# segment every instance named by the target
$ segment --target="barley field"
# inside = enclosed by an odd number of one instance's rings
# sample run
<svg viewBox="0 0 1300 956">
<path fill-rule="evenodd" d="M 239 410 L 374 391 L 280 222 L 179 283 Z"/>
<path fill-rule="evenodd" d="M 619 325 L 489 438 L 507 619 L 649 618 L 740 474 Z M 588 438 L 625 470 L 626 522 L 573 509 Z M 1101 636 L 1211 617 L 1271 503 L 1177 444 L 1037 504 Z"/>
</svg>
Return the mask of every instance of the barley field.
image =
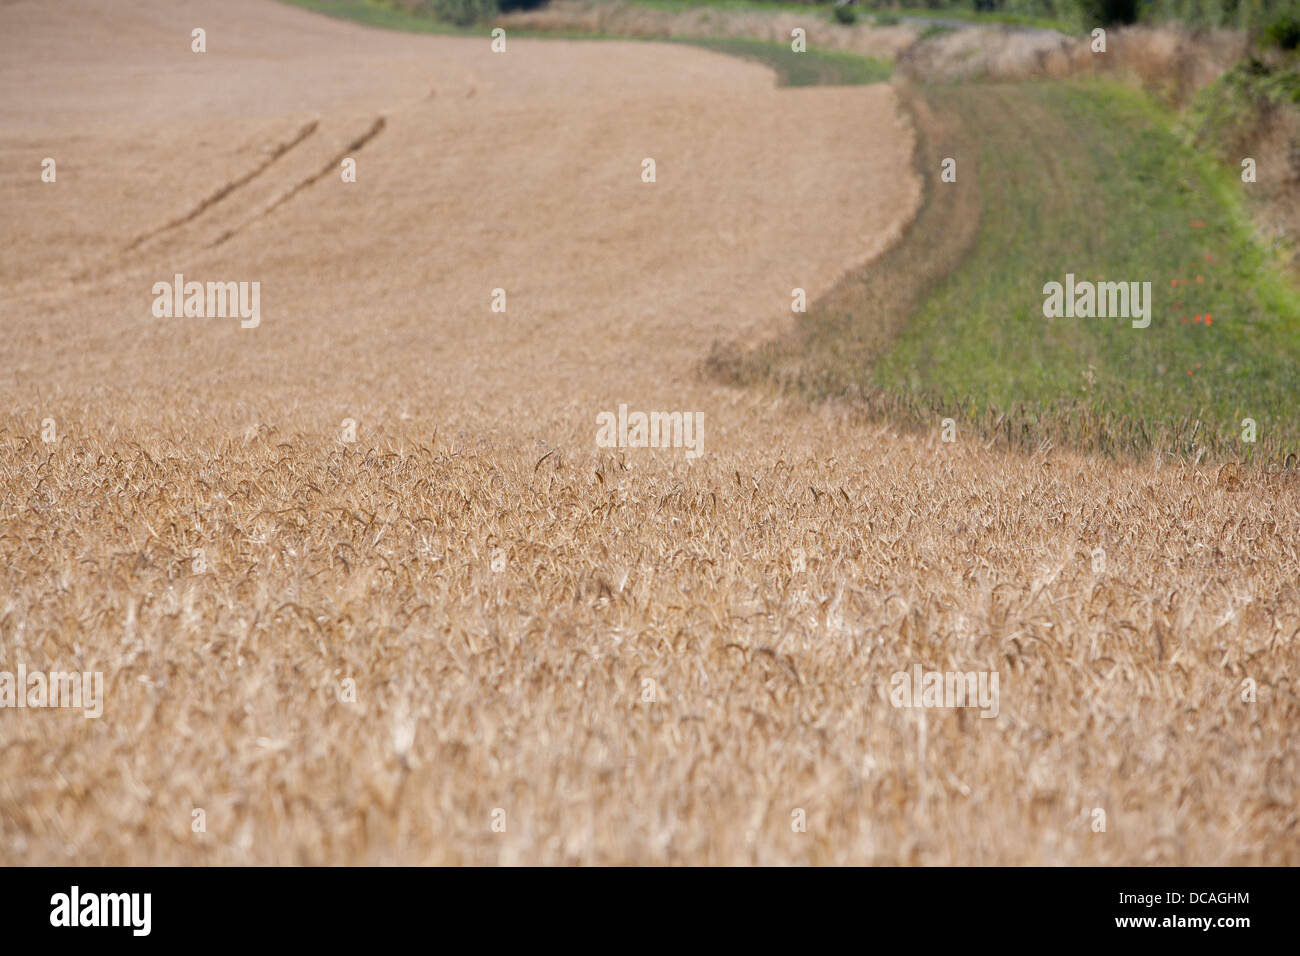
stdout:
<svg viewBox="0 0 1300 956">
<path fill-rule="evenodd" d="M 1199 465 L 1162 455 L 1119 462 L 1051 446 L 1011 452 L 963 430 L 900 428 L 837 402 L 812 402 L 719 380 L 705 362 L 716 342 L 766 342 L 789 332 L 792 288 L 815 299 L 896 243 L 923 204 L 913 119 L 892 85 L 783 88 L 762 64 L 677 44 L 510 38 L 502 56 L 482 37 L 373 31 L 268 0 L 15 3 L 0 3 L 0 322 L 0 670 L 103 672 L 102 716 L 39 707 L 0 708 L 0 864 L 1300 864 L 1296 679 L 1300 643 L 1300 480 L 1293 470 Z M 894 679 L 914 670 L 997 674 L 997 710 L 895 706 Z M 157 317 L 154 287 L 184 281 L 261 283 L 259 317 Z M 596 418 L 620 408 L 699 415 L 698 449 L 603 447 Z M 206 30 L 206 53 L 191 52 L 192 29 Z"/>
</svg>

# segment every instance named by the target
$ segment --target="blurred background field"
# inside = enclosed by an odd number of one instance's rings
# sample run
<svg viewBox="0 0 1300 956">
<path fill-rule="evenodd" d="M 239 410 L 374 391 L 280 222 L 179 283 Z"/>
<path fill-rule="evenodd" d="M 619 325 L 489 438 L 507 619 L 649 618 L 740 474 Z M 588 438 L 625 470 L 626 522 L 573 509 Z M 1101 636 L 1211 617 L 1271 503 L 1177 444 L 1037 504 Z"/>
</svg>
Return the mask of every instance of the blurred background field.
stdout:
<svg viewBox="0 0 1300 956">
<path fill-rule="evenodd" d="M 1263 461 L 1285 465 L 1300 447 L 1300 301 L 1295 251 L 1300 229 L 1300 24 L 1295 4 L 1266 0 L 1236 2 L 1071 0 L 873 3 L 843 5 L 665 0 L 491 4 L 456 12 L 438 2 L 292 0 L 390 26 L 506 24 L 514 35 L 675 40 L 764 62 L 784 85 L 846 85 L 895 79 L 920 134 L 918 170 L 927 184 L 926 207 L 900 243 L 813 304 L 787 336 L 757 345 L 720 341 L 705 366 L 727 382 L 768 387 L 812 401 L 843 400 L 919 428 L 952 414 L 991 440 L 1031 449 L 1048 440 L 1110 455 L 1169 454 L 1197 461 Z M 1152 327 L 1136 331 L 1115 320 L 1045 320 L 1041 287 L 1069 272 L 1080 278 L 1152 282 Z M 938 183 L 939 160 L 959 157 L 957 184 Z M 808 52 L 792 52 L 788 37 L 796 25 L 807 31 Z M 1257 182 L 1241 182 L 1241 159 L 1253 160 Z M 1088 29 L 1105 24 L 1104 51 Z M 1258 440 L 1244 441 L 1248 418 Z"/>
</svg>

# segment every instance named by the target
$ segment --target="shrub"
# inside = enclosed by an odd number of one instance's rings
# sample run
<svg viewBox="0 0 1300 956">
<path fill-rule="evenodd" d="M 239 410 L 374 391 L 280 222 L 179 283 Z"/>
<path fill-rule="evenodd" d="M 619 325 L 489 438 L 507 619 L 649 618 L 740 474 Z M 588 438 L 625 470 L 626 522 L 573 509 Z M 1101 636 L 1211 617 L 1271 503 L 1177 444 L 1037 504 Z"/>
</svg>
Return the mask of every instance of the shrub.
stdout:
<svg viewBox="0 0 1300 956">
<path fill-rule="evenodd" d="M 1079 5 L 1086 26 L 1105 26 L 1134 23 L 1138 18 L 1137 0 L 1080 0 Z"/>
<path fill-rule="evenodd" d="M 857 18 L 857 14 L 853 7 L 846 3 L 837 3 L 834 9 L 834 16 L 837 21 L 842 24 L 852 24 L 856 22 Z"/>
<path fill-rule="evenodd" d="M 435 19 L 441 22 L 457 26 L 466 27 L 493 17 L 498 13 L 498 3 L 494 0 L 430 0 L 428 7 Z"/>
<path fill-rule="evenodd" d="M 1265 30 L 1265 38 L 1267 43 L 1285 50 L 1294 50 L 1300 47 L 1300 15 L 1285 14 L 1270 24 Z"/>
</svg>

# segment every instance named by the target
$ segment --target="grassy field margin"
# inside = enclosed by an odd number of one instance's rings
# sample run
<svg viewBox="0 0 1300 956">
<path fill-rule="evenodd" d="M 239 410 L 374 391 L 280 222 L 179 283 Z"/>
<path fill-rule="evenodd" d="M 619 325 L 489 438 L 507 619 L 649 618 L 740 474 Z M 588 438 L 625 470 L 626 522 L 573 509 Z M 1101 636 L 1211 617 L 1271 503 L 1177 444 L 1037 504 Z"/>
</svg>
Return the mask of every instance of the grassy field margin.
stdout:
<svg viewBox="0 0 1300 956">
<path fill-rule="evenodd" d="M 510 36 L 530 38 L 681 43 L 759 62 L 775 71 L 780 86 L 843 85 L 862 85 L 889 80 L 892 70 L 888 61 L 845 52 L 811 50 L 796 54 L 788 44 L 736 37 L 700 38 L 649 38 L 599 33 L 535 32 L 511 28 Z M 280 0 L 294 6 L 375 28 L 464 36 L 485 36 L 489 27 L 455 27 L 377 0 Z"/>
<path fill-rule="evenodd" d="M 737 383 L 766 384 L 817 401 L 840 398 L 927 429 L 947 417 L 991 440 L 1031 450 L 1048 441 L 1114 456 L 1161 452 L 1200 460 L 1284 460 L 1300 443 L 1295 411 L 1300 403 L 1300 299 L 1251 230 L 1236 182 L 1221 167 L 1183 147 L 1160 110 L 1141 93 L 1116 83 L 1094 81 L 941 87 L 913 90 L 907 98 L 917 122 L 928 203 L 898 246 L 813 304 L 789 337 L 740 355 L 722 345 L 708 362 L 712 370 Z M 1155 304 L 1150 329 L 1134 329 L 1123 319 L 1048 319 L 1042 315 L 1042 285 L 1069 272 L 1084 280 L 1150 280 Z M 959 211 L 955 196 L 975 191 L 979 229 L 967 242 L 970 211 Z M 939 183 L 939 155 L 958 157 L 958 182 Z M 1247 417 L 1257 423 L 1256 443 L 1241 440 Z M 932 262 L 946 264 L 936 282 Z"/>
</svg>

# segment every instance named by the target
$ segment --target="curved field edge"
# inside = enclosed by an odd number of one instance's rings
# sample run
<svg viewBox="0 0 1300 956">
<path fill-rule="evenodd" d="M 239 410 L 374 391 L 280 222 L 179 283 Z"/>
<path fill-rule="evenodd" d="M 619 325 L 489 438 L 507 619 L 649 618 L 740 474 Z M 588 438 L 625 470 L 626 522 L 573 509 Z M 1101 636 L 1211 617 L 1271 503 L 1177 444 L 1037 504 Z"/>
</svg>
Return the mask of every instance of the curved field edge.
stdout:
<svg viewBox="0 0 1300 956">
<path fill-rule="evenodd" d="M 846 52 L 809 50 L 797 53 L 787 44 L 740 38 L 674 38 L 666 42 L 677 42 L 759 62 L 771 68 L 777 75 L 779 85 L 792 87 L 826 85 L 832 86 L 865 85 L 889 80 L 892 70 L 891 65 L 883 60 Z"/>
<path fill-rule="evenodd" d="M 1189 150 L 1152 99 L 1116 81 L 1078 80 L 995 84 L 897 86 L 918 131 L 917 168 L 926 187 L 922 208 L 899 242 L 813 303 L 790 335 L 748 351 L 735 343 L 720 343 L 704 363 L 709 374 L 738 385 L 773 387 L 814 401 L 847 400 L 868 414 L 929 430 L 947 418 L 998 445 L 1030 451 L 1048 443 L 1119 457 L 1158 453 L 1204 461 L 1294 461 L 1300 434 L 1292 409 L 1300 407 L 1300 298 L 1253 230 L 1232 177 L 1216 163 Z M 737 38 L 673 38 L 654 41 L 685 43 L 765 63 L 786 86 L 867 84 L 889 78 L 889 64 L 848 52 L 792 52 L 785 44 Z M 1122 319 L 1047 319 L 1042 315 L 1043 285 L 1069 275 L 1084 281 L 1151 281 L 1154 313 L 1150 329 L 1132 329 Z M 456 28 L 374 0 L 281 0 L 290 4 L 377 28 L 482 36 L 484 30 Z M 511 36 L 621 40 L 647 38 L 511 30 Z M 957 182 L 938 181 L 943 158 L 958 159 Z"/>
<path fill-rule="evenodd" d="M 1266 461 L 1292 464 L 1299 442 L 1300 297 L 1251 229 L 1236 181 L 1221 167 L 1184 147 L 1161 112 L 1143 94 L 1113 82 L 1076 82 L 917 87 L 902 96 L 918 127 L 918 165 L 927 186 L 922 213 L 897 246 L 812 304 L 788 336 L 747 352 L 723 345 L 707 360 L 710 371 L 736 383 L 771 386 L 816 401 L 843 399 L 913 427 L 933 430 L 946 417 L 994 443 L 1031 451 L 1047 442 L 1117 457 L 1167 454 L 1199 461 Z M 1151 327 L 1135 330 L 1125 318 L 1044 318 L 1044 285 L 1073 273 L 1079 281 L 1151 281 Z M 957 159 L 957 182 L 940 182 L 941 159 Z"/>
<path fill-rule="evenodd" d="M 795 53 L 789 44 L 739 37 L 668 37 L 624 36 L 609 33 L 523 30 L 512 27 L 508 33 L 511 37 L 581 40 L 606 40 L 679 43 L 759 62 L 776 72 L 778 85 L 794 87 L 820 85 L 864 85 L 889 80 L 892 70 L 891 64 L 882 59 L 844 52 L 811 50 Z M 363 0 L 280 0 L 290 5 L 374 28 L 468 36 L 485 36 L 487 27 L 469 28 L 445 24 L 402 8 Z"/>
</svg>

